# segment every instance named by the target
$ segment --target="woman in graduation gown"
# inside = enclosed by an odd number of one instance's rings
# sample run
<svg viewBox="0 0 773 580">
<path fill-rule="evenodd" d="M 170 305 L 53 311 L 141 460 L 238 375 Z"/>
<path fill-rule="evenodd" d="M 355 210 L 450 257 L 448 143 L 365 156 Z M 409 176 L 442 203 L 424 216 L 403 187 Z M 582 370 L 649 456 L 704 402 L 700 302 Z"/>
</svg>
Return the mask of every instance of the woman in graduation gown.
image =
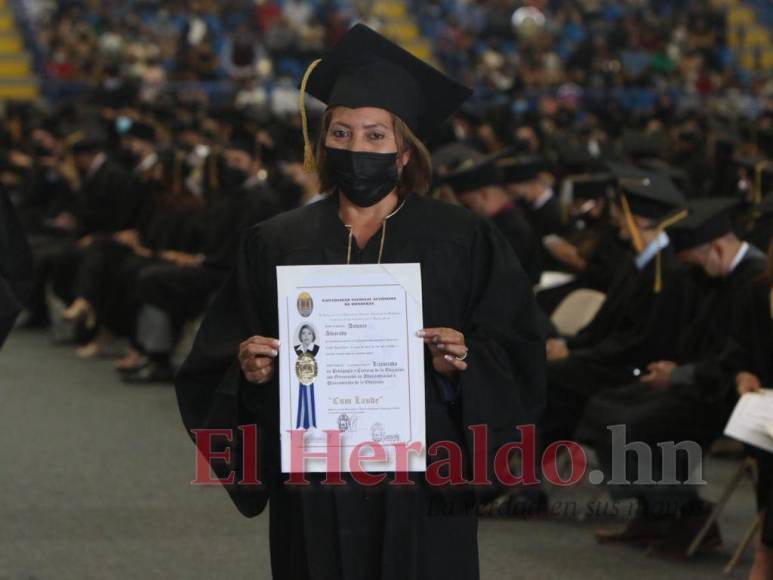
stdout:
<svg viewBox="0 0 773 580">
<path fill-rule="evenodd" d="M 462 209 L 424 197 L 431 173 L 428 153 L 419 139 L 441 124 L 471 93 L 363 25 L 357 25 L 320 61 L 313 62 L 300 88 L 327 104 L 316 158 L 325 199 L 254 226 L 242 238 L 236 270 L 210 306 L 189 357 L 177 377 L 176 390 L 186 428 L 230 428 L 255 423 L 260 431 L 258 457 L 263 485 L 227 487 L 238 509 L 246 516 L 256 516 L 270 500 L 270 545 L 274 579 L 386 579 L 478 578 L 476 504 L 479 489 L 468 485 L 459 490 L 431 487 L 420 473 L 410 475 L 416 485 L 363 487 L 346 478 L 346 486 L 326 486 L 311 473 L 309 486 L 288 486 L 279 467 L 278 382 L 274 373 L 278 331 L 276 265 L 416 262 L 421 263 L 425 330 L 425 390 L 427 445 L 443 440 L 455 442 L 465 451 L 466 466 L 471 465 L 472 425 L 488 426 L 486 453 L 490 468 L 494 450 L 504 443 L 520 439 L 516 426 L 534 422 L 542 405 L 544 382 L 544 343 L 538 329 L 537 310 L 529 283 L 510 247 L 493 224 Z M 221 477 L 240 464 L 212 461 L 213 470 Z"/>
</svg>

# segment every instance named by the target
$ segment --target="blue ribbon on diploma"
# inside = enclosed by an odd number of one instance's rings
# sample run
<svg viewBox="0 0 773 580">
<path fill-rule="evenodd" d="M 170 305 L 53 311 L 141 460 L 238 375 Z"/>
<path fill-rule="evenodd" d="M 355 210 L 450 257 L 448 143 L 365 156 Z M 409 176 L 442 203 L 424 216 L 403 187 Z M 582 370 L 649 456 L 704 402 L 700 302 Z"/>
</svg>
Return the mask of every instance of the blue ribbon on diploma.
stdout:
<svg viewBox="0 0 773 580">
<path fill-rule="evenodd" d="M 316 427 L 314 384 L 306 385 L 300 382 L 299 387 L 298 402 L 298 410 L 296 422 L 296 429 L 301 428 L 307 429 L 311 426 Z"/>
</svg>

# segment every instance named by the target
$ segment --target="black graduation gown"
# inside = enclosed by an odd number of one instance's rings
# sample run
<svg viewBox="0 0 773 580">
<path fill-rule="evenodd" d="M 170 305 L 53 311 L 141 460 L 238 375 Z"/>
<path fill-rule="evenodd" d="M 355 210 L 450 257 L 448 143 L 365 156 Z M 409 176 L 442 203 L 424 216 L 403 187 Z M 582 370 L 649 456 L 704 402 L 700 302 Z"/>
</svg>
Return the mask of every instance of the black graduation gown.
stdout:
<svg viewBox="0 0 773 580">
<path fill-rule="evenodd" d="M 92 176 L 85 178 L 80 189 L 77 193 L 77 200 L 74 212 L 79 221 L 82 235 L 98 232 L 112 232 L 134 226 L 133 220 L 137 219 L 139 208 L 143 199 L 138 198 L 135 191 L 129 187 L 130 180 L 125 170 L 117 163 L 108 158 Z"/>
<path fill-rule="evenodd" d="M 522 211 L 517 205 L 508 205 L 491 218 L 504 235 L 517 255 L 525 272 L 534 285 L 538 283 L 541 275 L 541 248 L 536 237 Z"/>
<path fill-rule="evenodd" d="M 0 345 L 1 347 L 14 325 L 16 319 L 31 291 L 32 277 L 32 258 L 27 241 L 13 207 L 4 190 L 0 187 Z"/>
<path fill-rule="evenodd" d="M 745 256 L 726 278 L 712 281 L 712 288 L 703 300 L 692 324 L 686 327 L 680 341 L 677 362 L 689 371 L 688 376 L 674 384 L 673 394 L 700 403 L 718 404 L 727 409 L 728 399 L 732 397 L 731 381 L 725 368 L 728 360 L 736 359 L 739 347 L 737 337 L 747 331 L 741 325 L 743 304 L 742 297 L 748 294 L 751 284 L 762 275 L 766 266 L 766 257 L 757 247 L 750 246 Z"/>
<path fill-rule="evenodd" d="M 773 312 L 771 312 L 771 287 L 768 280 L 760 279 L 749 287 L 747 292 L 740 299 L 743 309 L 737 338 L 740 346 L 737 358 L 732 361 L 735 373 L 742 371 L 751 372 L 757 376 L 764 387 L 773 389 Z M 767 513 L 762 526 L 762 541 L 768 546 L 773 547 L 773 454 L 757 448 L 751 448 L 758 462 L 759 474 L 757 485 L 758 509 Z"/>
<path fill-rule="evenodd" d="M 387 579 L 478 578 L 477 521 L 471 492 L 446 493 L 428 487 L 421 477 L 414 487 L 386 486 L 366 490 L 350 482 L 344 487 L 324 487 L 311 475 L 312 485 L 302 490 L 283 485 L 279 465 L 277 379 L 261 387 L 245 383 L 236 358 L 239 343 L 251 335 L 277 336 L 276 265 L 339 264 L 346 263 L 348 231 L 338 217 L 337 197 L 332 197 L 280 215 L 250 229 L 243 238 L 236 268 L 209 308 L 190 355 L 178 375 L 175 388 L 186 428 L 233 428 L 239 424 L 257 423 L 261 432 L 260 460 L 265 487 L 255 492 L 234 486 L 228 489 L 238 509 L 246 516 L 256 516 L 270 499 L 270 533 L 273 576 L 279 579 Z M 404 206 L 388 220 L 382 262 L 416 262 L 421 263 L 425 327 L 450 327 L 464 331 L 470 351 L 467 369 L 455 385 L 439 380 L 425 356 L 427 443 L 448 439 L 470 449 L 469 425 L 486 424 L 489 428 L 489 454 L 503 442 L 517 439 L 515 425 L 533 422 L 542 405 L 544 374 L 544 342 L 537 329 L 536 307 L 529 283 L 507 242 L 491 223 L 457 207 L 419 196 L 408 196 Z M 381 239 L 377 233 L 361 251 L 354 246 L 352 262 L 376 263 Z M 213 461 L 213 468 L 223 476 L 223 465 Z"/>
<path fill-rule="evenodd" d="M 536 208 L 529 203 L 521 201 L 520 205 L 523 209 L 527 218 L 531 224 L 538 238 L 541 239 L 547 235 L 559 233 L 563 228 L 563 223 L 558 198 L 554 195 L 540 207 Z"/>
<path fill-rule="evenodd" d="M 572 437 L 587 401 L 604 390 L 629 384 L 635 379 L 634 370 L 644 371 L 649 363 L 660 360 L 674 360 L 678 352 L 679 338 L 683 330 L 691 321 L 695 310 L 696 289 L 686 270 L 681 267 L 669 245 L 661 251 L 661 261 L 663 286 L 659 294 L 654 291 L 656 258 L 652 259 L 640 272 L 630 260 L 620 265 L 618 276 L 612 284 L 602 307 L 589 325 L 567 340 L 571 355 L 566 359 L 548 363 L 548 404 L 541 423 L 541 432 L 546 442 Z"/>
<path fill-rule="evenodd" d="M 732 386 L 732 375 L 721 365 L 724 358 L 735 355 L 737 346 L 735 337 L 743 331 L 741 321 L 742 296 L 754 279 L 758 277 L 765 267 L 764 255 L 753 247 L 728 277 L 711 282 L 712 288 L 702 300 L 699 309 L 691 323 L 683 329 L 676 361 L 684 369 L 690 369 L 689 373 L 677 379 L 669 389 L 661 390 L 642 383 L 632 383 L 620 388 L 603 391 L 590 400 L 577 429 L 576 438 L 595 447 L 605 472 L 611 470 L 611 443 L 608 425 L 626 425 L 628 441 L 644 441 L 655 451 L 652 473 L 658 476 L 660 468 L 657 443 L 664 441 L 696 441 L 706 446 L 720 434 L 728 416 L 727 402 Z M 629 495 L 659 498 L 664 501 L 683 495 L 687 490 L 662 486 L 626 486 L 610 489 L 616 496 Z M 636 479 L 636 465 L 628 467 L 631 481 Z"/>
<path fill-rule="evenodd" d="M 537 296 L 538 303 L 548 313 L 552 313 L 566 296 L 576 289 L 589 288 L 606 293 L 619 272 L 620 265 L 630 259 L 632 249 L 620 239 L 618 227 L 605 220 L 592 226 L 581 232 L 567 235 L 568 241 L 578 247 L 580 254 L 587 258 L 587 268 L 577 275 L 576 279 L 571 282 L 539 292 Z M 545 269 L 554 268 L 562 271 L 567 268 L 551 256 Z"/>
<path fill-rule="evenodd" d="M 205 255 L 205 262 L 199 267 L 182 267 L 167 263 L 152 266 L 142 271 L 137 290 L 139 302 L 151 304 L 167 312 L 177 324 L 198 316 L 204 310 L 210 296 L 221 286 L 235 262 L 241 233 L 248 227 L 272 217 L 279 212 L 279 204 L 273 192 L 263 183 L 249 187 L 244 187 L 227 195 L 212 208 L 202 214 L 199 220 L 200 234 L 203 244 L 199 251 Z"/>
</svg>

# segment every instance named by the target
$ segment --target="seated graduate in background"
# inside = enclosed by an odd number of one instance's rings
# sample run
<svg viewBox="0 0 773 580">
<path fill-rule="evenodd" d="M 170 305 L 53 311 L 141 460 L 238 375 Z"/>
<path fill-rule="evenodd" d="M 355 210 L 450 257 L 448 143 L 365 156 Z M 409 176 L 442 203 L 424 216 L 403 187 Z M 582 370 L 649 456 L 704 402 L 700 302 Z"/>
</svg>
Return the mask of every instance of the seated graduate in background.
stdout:
<svg viewBox="0 0 773 580">
<path fill-rule="evenodd" d="M 503 159 L 500 165 L 503 170 L 503 182 L 506 190 L 513 197 L 524 212 L 536 235 L 540 240 L 546 236 L 560 232 L 563 226 L 558 198 L 553 189 L 554 178 L 546 162 L 542 157 L 534 155 L 518 156 L 511 160 Z"/>
<path fill-rule="evenodd" d="M 546 252 L 550 254 L 555 268 L 577 274 L 572 282 L 537 292 L 538 303 L 550 314 L 571 291 L 581 288 L 589 288 L 602 292 L 606 292 L 616 275 L 622 263 L 631 259 L 631 247 L 620 238 L 619 229 L 611 220 L 611 194 L 614 184 L 614 177 L 609 172 L 572 177 L 564 186 L 568 186 L 571 194 L 567 209 L 569 222 L 560 235 L 547 236 L 542 242 Z"/>
<path fill-rule="evenodd" d="M 728 417 L 731 380 L 721 361 L 737 356 L 737 336 L 741 331 L 742 296 L 765 269 L 765 256 L 762 251 L 738 239 L 732 229 L 732 214 L 739 201 L 731 198 L 694 199 L 689 205 L 689 216 L 669 230 L 680 261 L 701 268 L 707 279 L 707 290 L 694 317 L 682 330 L 676 355 L 673 359 L 650 361 L 638 382 L 602 392 L 589 401 L 575 437 L 596 448 L 604 473 L 612 473 L 612 447 L 610 425 L 626 425 L 626 441 L 644 441 L 654 451 L 650 468 L 654 482 L 662 481 L 662 457 L 658 443 L 665 441 L 695 441 L 706 447 L 721 434 Z M 600 542 L 652 543 L 652 554 L 682 557 L 711 511 L 699 498 L 697 486 L 681 483 L 690 476 L 689 465 L 679 463 L 676 484 L 607 485 L 614 499 L 635 498 L 640 502 L 637 517 L 622 529 L 598 530 L 597 536 Z M 702 550 L 716 547 L 722 542 L 716 524 L 702 544 Z M 640 473 L 636 467 L 641 458 L 637 457 L 627 467 L 627 480 L 638 481 Z"/>
<path fill-rule="evenodd" d="M 97 126 L 90 126 L 71 135 L 68 140 L 69 148 L 77 174 L 73 179 L 79 182 L 69 206 L 61 207 L 57 215 L 47 222 L 51 229 L 62 234 L 47 243 L 35 248 L 35 284 L 33 300 L 34 316 L 37 320 L 45 319 L 45 291 L 49 284 L 56 296 L 68 304 L 74 299 L 72 293 L 79 266 L 85 250 L 100 236 L 133 227 L 141 201 L 128 190 L 129 177 L 121 165 L 109 158 L 107 138 L 103 130 Z"/>
<path fill-rule="evenodd" d="M 613 210 L 622 238 L 629 240 L 637 253 L 635 261 L 621 263 L 616 279 L 610 287 L 605 302 L 593 320 L 573 338 L 547 340 L 548 370 L 547 408 L 540 423 L 540 431 L 545 445 L 560 439 L 571 439 L 588 399 L 605 390 L 628 384 L 653 360 L 670 360 L 676 355 L 679 335 L 693 317 L 695 290 L 686 271 L 676 259 L 665 227 L 686 215 L 684 198 L 671 181 L 656 174 L 648 174 L 643 177 L 621 177 L 618 194 Z"/>
<path fill-rule="evenodd" d="M 134 215 L 125 222 L 129 228 L 94 236 L 85 250 L 77 270 L 74 287 L 74 298 L 62 315 L 63 319 L 73 324 L 81 324 L 95 334 L 89 343 L 77 349 L 78 356 L 89 358 L 99 355 L 110 341 L 111 336 L 105 327 L 95 328 L 97 320 L 96 306 L 102 306 L 99 299 L 101 280 L 99 276 L 91 276 L 95 269 L 95 255 L 104 261 L 119 260 L 118 256 L 105 252 L 105 246 L 114 246 L 127 249 L 141 240 L 143 231 L 165 192 L 163 186 L 163 169 L 157 150 L 155 125 L 136 119 L 121 140 L 120 156 L 127 159 L 131 171 L 124 192 L 128 200 L 136 200 Z M 92 284 L 88 284 L 87 279 L 91 279 Z"/>
<path fill-rule="evenodd" d="M 184 251 L 168 250 L 160 252 L 161 261 L 147 264 L 138 271 L 136 277 L 137 322 L 135 343 L 138 353 L 137 359 L 122 371 L 122 380 L 131 383 L 169 382 L 173 375 L 170 356 L 184 323 L 201 315 L 215 292 L 224 282 L 234 266 L 241 234 L 245 229 L 278 214 L 280 206 L 276 195 L 268 183 L 260 155 L 255 133 L 239 127 L 223 150 L 224 165 L 221 174 L 221 194 L 211 203 L 200 211 L 194 226 L 194 235 L 200 242 L 195 249 Z"/>
<path fill-rule="evenodd" d="M 444 178 L 443 182 L 451 187 L 460 203 L 472 211 L 493 221 L 505 236 L 518 257 L 524 270 L 534 285 L 538 282 L 541 274 L 541 257 L 537 238 L 527 220 L 522 209 L 512 201 L 502 186 L 502 174 L 497 165 L 497 160 L 500 154 L 493 154 L 478 160 L 471 159 L 467 162 L 462 162 L 457 170 Z"/>
<path fill-rule="evenodd" d="M 742 310 L 742 314 L 737 339 L 740 346 L 738 358 L 732 361 L 735 372 L 735 384 L 738 396 L 764 389 L 773 389 L 773 240 L 768 247 L 767 268 L 764 276 L 760 276 L 749 288 L 747 293 L 739 298 Z M 757 498 L 758 508 L 762 518 L 762 523 L 753 566 L 748 580 L 765 580 L 773 577 L 773 454 L 758 448 L 749 446 L 758 464 Z"/>
<path fill-rule="evenodd" d="M 515 426 L 534 421 L 541 406 L 544 384 L 544 342 L 537 328 L 537 310 L 530 284 L 507 241 L 492 223 L 458 207 L 425 197 L 432 175 L 429 155 L 420 139 L 434 132 L 471 92 L 361 24 L 353 27 L 335 47 L 311 65 L 300 88 L 326 104 L 316 156 L 324 200 L 279 215 L 248 230 L 239 251 L 236 269 L 210 306 L 190 354 L 176 378 L 177 395 L 185 428 L 230 428 L 257 423 L 260 430 L 261 487 L 232 485 L 227 488 L 238 509 L 246 516 L 257 516 L 270 500 L 270 539 L 272 575 L 277 579 L 300 580 L 311 578 L 406 580 L 475 579 L 479 577 L 475 494 L 469 489 L 454 491 L 430 487 L 418 474 L 413 486 L 362 487 L 346 476 L 344 486 L 321 486 L 322 474 L 307 474 L 312 484 L 301 489 L 283 484 L 287 476 L 280 471 L 278 379 L 275 375 L 278 327 L 276 267 L 280 265 L 387 263 L 421 263 L 423 305 L 425 356 L 427 445 L 440 440 L 454 441 L 470 452 L 472 424 L 488 425 L 488 458 L 502 443 L 519 439 Z M 211 465 L 222 478 L 231 468 L 215 459 Z M 309 167 L 314 164 L 311 146 L 307 147 Z M 442 517 L 431 508 L 442 501 Z"/>
<path fill-rule="evenodd" d="M 17 317 L 23 308 L 28 298 L 32 288 L 32 258 L 26 238 L 13 206 L 4 189 L 0 186 L 0 348 L 2 346 L 13 327 Z"/>
</svg>

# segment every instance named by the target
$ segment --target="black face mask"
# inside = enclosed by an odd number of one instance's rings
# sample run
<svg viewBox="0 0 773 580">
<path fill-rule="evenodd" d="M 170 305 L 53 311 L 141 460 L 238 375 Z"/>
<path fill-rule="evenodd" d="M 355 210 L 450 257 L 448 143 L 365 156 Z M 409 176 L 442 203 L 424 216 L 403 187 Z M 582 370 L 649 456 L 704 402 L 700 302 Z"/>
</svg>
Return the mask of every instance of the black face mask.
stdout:
<svg viewBox="0 0 773 580">
<path fill-rule="evenodd" d="M 326 147 L 327 161 L 334 181 L 339 189 L 351 202 L 360 207 L 369 207 L 376 204 L 389 194 L 396 187 L 399 178 L 397 170 L 397 153 L 385 153 L 355 152 L 347 150 Z"/>
</svg>

